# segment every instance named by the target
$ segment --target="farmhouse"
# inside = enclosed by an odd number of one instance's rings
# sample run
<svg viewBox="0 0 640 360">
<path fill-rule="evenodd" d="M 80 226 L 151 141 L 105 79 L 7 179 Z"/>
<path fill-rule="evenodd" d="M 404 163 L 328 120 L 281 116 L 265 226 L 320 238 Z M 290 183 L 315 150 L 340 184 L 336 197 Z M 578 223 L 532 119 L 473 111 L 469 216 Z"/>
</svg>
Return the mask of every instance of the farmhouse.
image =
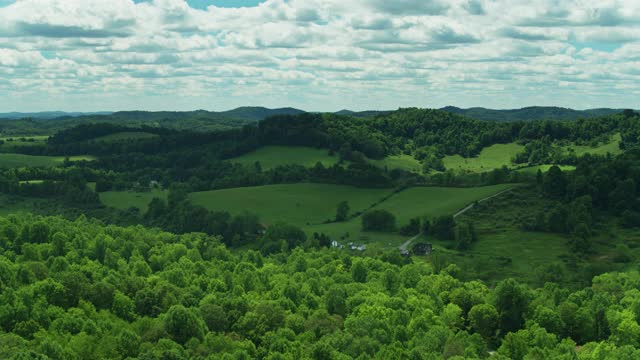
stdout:
<svg viewBox="0 0 640 360">
<path fill-rule="evenodd" d="M 366 245 L 361 244 L 349 243 L 348 245 L 350 250 L 361 251 L 365 251 L 367 247 L 366 246 Z"/>
<path fill-rule="evenodd" d="M 332 248 L 343 249 L 344 247 L 343 245 L 338 242 L 334 240 L 331 241 L 331 246 Z"/>
<path fill-rule="evenodd" d="M 415 255 L 428 255 L 432 253 L 433 249 L 432 244 L 428 243 L 416 243 L 412 248 L 412 253 Z"/>
</svg>

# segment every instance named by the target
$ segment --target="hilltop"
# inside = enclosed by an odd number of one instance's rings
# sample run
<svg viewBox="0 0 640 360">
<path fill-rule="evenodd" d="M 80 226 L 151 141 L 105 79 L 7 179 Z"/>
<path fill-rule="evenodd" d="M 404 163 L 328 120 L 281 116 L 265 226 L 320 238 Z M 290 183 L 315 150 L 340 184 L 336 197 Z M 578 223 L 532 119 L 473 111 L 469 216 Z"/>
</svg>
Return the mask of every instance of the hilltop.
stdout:
<svg viewBox="0 0 640 360">
<path fill-rule="evenodd" d="M 511 109 L 499 110 L 480 107 L 476 107 L 465 109 L 452 106 L 448 106 L 441 109 L 448 112 L 480 120 L 509 121 L 555 120 L 577 120 L 581 118 L 592 118 L 609 115 L 621 112 L 623 109 L 602 108 L 582 110 L 576 110 L 568 108 L 540 106 L 526 107 L 518 109 Z"/>
</svg>

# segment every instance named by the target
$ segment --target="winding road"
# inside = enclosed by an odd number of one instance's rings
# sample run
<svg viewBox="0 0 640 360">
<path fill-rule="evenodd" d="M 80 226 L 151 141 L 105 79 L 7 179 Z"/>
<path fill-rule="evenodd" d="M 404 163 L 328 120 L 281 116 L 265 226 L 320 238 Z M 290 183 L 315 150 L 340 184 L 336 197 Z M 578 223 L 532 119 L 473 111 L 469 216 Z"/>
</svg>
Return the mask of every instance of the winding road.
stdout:
<svg viewBox="0 0 640 360">
<path fill-rule="evenodd" d="M 486 201 L 493 198 L 510 191 L 514 189 L 512 187 L 502 191 L 474 202 L 465 207 L 454 214 L 453 217 L 455 218 L 463 214 L 474 207 L 478 203 Z M 422 232 L 409 239 L 397 248 L 402 252 L 408 251 L 408 248 L 413 241 L 423 235 Z"/>
</svg>

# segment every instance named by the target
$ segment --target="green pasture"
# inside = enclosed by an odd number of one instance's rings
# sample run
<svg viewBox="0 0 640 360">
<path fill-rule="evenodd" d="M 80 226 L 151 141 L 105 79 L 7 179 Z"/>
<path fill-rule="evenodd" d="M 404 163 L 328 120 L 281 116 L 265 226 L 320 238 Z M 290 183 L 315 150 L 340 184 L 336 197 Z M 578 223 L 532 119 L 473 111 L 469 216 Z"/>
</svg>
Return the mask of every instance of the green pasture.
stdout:
<svg viewBox="0 0 640 360">
<path fill-rule="evenodd" d="M 9 153 L 0 153 L 0 168 L 30 167 L 51 167 L 61 165 L 64 161 L 66 157 L 60 156 L 37 156 Z M 70 161 L 83 161 L 81 160 L 90 161 L 95 160 L 95 157 L 91 156 L 72 156 L 68 157 Z"/>
<path fill-rule="evenodd" d="M 284 222 L 299 226 L 321 223 L 335 218 L 337 206 L 341 201 L 348 201 L 352 211 L 362 210 L 392 193 L 391 189 L 367 189 L 341 185 L 306 183 L 293 184 L 271 185 L 253 187 L 245 187 L 192 193 L 188 195 L 194 204 L 203 206 L 211 210 L 227 211 L 234 215 L 247 211 L 258 214 L 262 222 L 269 224 Z"/>
<path fill-rule="evenodd" d="M 619 147 L 621 140 L 621 134 L 614 134 L 611 138 L 609 142 L 604 144 L 600 144 L 594 147 L 588 146 L 571 145 L 562 147 L 565 152 L 572 148 L 576 155 L 580 156 L 588 153 L 594 155 L 605 155 L 609 153 L 613 155 L 619 154 L 624 151 Z"/>
<path fill-rule="evenodd" d="M 13 148 L 21 146 L 25 146 L 44 145 L 49 136 L 8 136 L 6 137 L 0 137 L 0 141 L 2 141 L 2 144 L 0 144 L 0 148 L 6 151 Z"/>
<path fill-rule="evenodd" d="M 465 158 L 459 155 L 453 155 L 443 158 L 444 165 L 447 170 L 453 170 L 473 172 L 481 172 L 488 171 L 505 166 L 512 167 L 512 159 L 515 155 L 523 150 L 524 146 L 514 143 L 510 143 L 508 144 L 497 144 L 484 148 L 477 157 Z"/>
<path fill-rule="evenodd" d="M 126 210 L 132 207 L 140 209 L 141 213 L 145 213 L 151 200 L 156 197 L 166 199 L 168 192 L 165 190 L 154 189 L 147 192 L 121 191 L 111 191 L 99 193 L 100 201 L 104 204 L 108 206 L 123 210 Z"/>
<path fill-rule="evenodd" d="M 422 169 L 420 161 L 409 155 L 401 154 L 403 155 L 392 155 L 380 160 L 370 160 L 370 163 L 377 166 L 381 168 L 385 168 L 390 170 L 395 169 L 399 169 L 421 173 Z"/>
<path fill-rule="evenodd" d="M 411 218 L 420 217 L 426 217 L 432 219 L 438 216 L 453 214 L 469 204 L 505 190 L 515 185 L 508 184 L 471 188 L 423 187 L 414 187 L 395 194 L 385 201 L 372 208 L 388 210 L 395 215 L 399 227 L 407 224 Z M 396 234 L 361 232 L 361 217 L 356 217 L 346 222 L 338 223 L 320 224 L 303 227 L 309 233 L 324 233 L 335 239 L 351 242 L 361 242 L 371 245 L 373 249 L 395 247 L 406 241 L 407 237 Z"/>
</svg>

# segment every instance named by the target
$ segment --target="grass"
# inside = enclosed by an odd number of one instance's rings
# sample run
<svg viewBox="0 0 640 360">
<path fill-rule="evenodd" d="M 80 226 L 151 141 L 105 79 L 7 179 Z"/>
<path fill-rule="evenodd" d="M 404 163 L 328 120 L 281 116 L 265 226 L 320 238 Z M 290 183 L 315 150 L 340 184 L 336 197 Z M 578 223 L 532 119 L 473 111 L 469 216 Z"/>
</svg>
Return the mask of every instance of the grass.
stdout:
<svg viewBox="0 0 640 360">
<path fill-rule="evenodd" d="M 577 256 L 575 260 L 578 264 L 577 269 L 569 260 L 574 254 L 569 247 L 570 235 L 554 233 L 523 231 L 520 223 L 533 221 L 535 214 L 553 206 L 553 201 L 540 197 L 535 187 L 520 187 L 504 195 L 482 203 L 463 215 L 457 220 L 473 222 L 478 234 L 478 241 L 468 250 L 461 252 L 453 249 L 454 243 L 429 239 L 436 251 L 446 262 L 458 265 L 467 280 L 481 279 L 491 284 L 508 277 L 513 277 L 537 286 L 543 285 L 537 277 L 537 270 L 541 265 L 559 264 L 564 271 L 564 277 L 568 284 L 589 281 L 594 274 L 585 275 L 584 267 L 592 267 L 598 271 L 619 271 L 636 266 L 635 259 L 640 258 L 640 229 L 621 229 L 617 219 L 609 219 L 601 216 L 594 228 L 593 249 L 590 254 Z M 617 247 L 620 243 L 629 247 L 621 251 L 628 257 L 628 263 L 621 263 L 619 259 L 621 252 Z"/>
<path fill-rule="evenodd" d="M 325 166 L 331 166 L 339 161 L 338 156 L 328 156 L 328 150 L 306 147 L 270 146 L 266 146 L 246 154 L 232 159 L 230 161 L 246 165 L 252 165 L 256 162 L 260 162 L 262 169 L 266 170 L 274 168 L 278 166 L 295 164 L 310 167 L 314 166 L 317 162 L 321 162 Z"/>
<path fill-rule="evenodd" d="M 513 167 L 511 160 L 515 155 L 523 150 L 524 146 L 514 143 L 507 144 L 497 144 L 484 148 L 477 157 L 469 158 L 465 158 L 459 155 L 446 156 L 443 160 L 446 169 L 473 172 L 482 172 L 492 170 L 504 166 Z M 599 145 L 594 147 L 589 146 L 575 145 L 562 146 L 560 147 L 566 154 L 571 148 L 578 157 L 588 153 L 596 155 L 604 155 L 608 153 L 614 154 L 618 154 L 622 152 L 619 146 L 621 139 L 620 134 L 614 134 L 608 143 Z M 535 173 L 539 169 L 545 172 L 553 165 L 541 165 L 518 170 L 525 172 L 531 172 Z M 573 167 L 565 166 L 560 166 L 564 170 L 573 170 Z"/>
<path fill-rule="evenodd" d="M 129 140 L 142 139 L 157 137 L 158 135 L 150 133 L 144 132 L 120 132 L 95 138 L 90 141 L 97 142 L 112 142 Z"/>
<path fill-rule="evenodd" d="M 446 156 L 443 160 L 446 169 L 451 170 L 456 170 L 472 172 L 482 172 L 500 168 L 505 165 L 510 167 L 512 164 L 511 160 L 515 155 L 523 150 L 524 146 L 514 143 L 507 144 L 497 144 L 484 148 L 479 155 L 479 156 L 471 158 L 465 158 L 459 155 Z"/>
<path fill-rule="evenodd" d="M 52 167 L 60 165 L 65 161 L 65 157 L 57 156 L 35 156 L 10 153 L 0 153 L 0 168 L 32 167 Z M 95 160 L 95 157 L 89 156 L 73 156 L 69 157 L 69 161 L 83 161 L 81 160 L 90 161 Z"/>
<path fill-rule="evenodd" d="M 247 211 L 257 214 L 264 223 L 286 222 L 301 227 L 310 235 L 315 232 L 324 233 L 337 240 L 367 243 L 371 249 L 386 249 L 398 246 L 408 238 L 395 233 L 385 233 L 361 232 L 361 217 L 355 217 L 348 221 L 339 223 L 323 223 L 334 218 L 337 205 L 341 200 L 348 200 L 352 213 L 367 209 L 384 198 L 390 197 L 372 208 L 387 209 L 396 215 L 400 227 L 412 218 L 425 216 L 432 217 L 453 213 L 470 203 L 504 190 L 513 185 L 501 185 L 473 188 L 415 187 L 396 194 L 388 189 L 365 189 L 339 185 L 319 184 L 288 184 L 219 190 L 193 193 L 189 195 L 193 203 L 214 210 L 223 210 L 235 214 Z"/>
<path fill-rule="evenodd" d="M 394 195 L 387 200 L 372 208 L 388 210 L 396 216 L 398 226 L 404 226 L 411 218 L 420 217 L 426 217 L 431 219 L 438 216 L 453 214 L 467 205 L 473 202 L 495 194 L 513 186 L 508 184 L 471 188 L 421 187 L 410 188 Z M 346 222 L 338 223 L 322 224 L 304 227 L 308 233 L 321 232 L 326 234 L 335 239 L 351 242 L 361 242 L 376 250 L 398 246 L 407 240 L 406 236 L 393 233 L 361 232 L 361 217 L 357 217 Z"/>
<path fill-rule="evenodd" d="M 409 155 L 401 154 L 403 155 L 392 155 L 385 158 L 381 160 L 369 160 L 374 165 L 382 168 L 393 169 L 399 169 L 421 173 L 422 171 L 421 165 L 420 161 Z"/>
<path fill-rule="evenodd" d="M 563 147 L 564 151 L 568 151 L 569 149 L 573 149 L 578 157 L 588 153 L 594 155 L 605 155 L 609 153 L 614 155 L 619 154 L 624 151 L 620 149 L 619 145 L 621 141 L 621 134 L 614 134 L 608 143 L 604 144 L 600 144 L 594 147 L 588 146 L 584 146 L 572 145 Z"/>
<path fill-rule="evenodd" d="M 1 137 L 0 140 L 4 142 L 0 146 L 1 148 L 6 149 L 12 149 L 19 146 L 25 146 L 44 145 L 49 136 L 11 136 L 7 137 Z"/>
<path fill-rule="evenodd" d="M 548 171 L 553 165 L 538 165 L 536 166 L 526 167 L 518 169 L 517 171 L 520 172 L 532 174 L 536 174 L 538 170 L 539 170 L 544 173 Z M 564 171 L 571 171 L 575 170 L 575 166 L 569 165 L 558 165 L 561 170 Z"/>
<path fill-rule="evenodd" d="M 397 194 L 375 208 L 386 209 L 393 213 L 396 217 L 399 224 L 402 225 L 409 222 L 410 219 L 418 216 L 432 218 L 438 216 L 449 214 L 453 214 L 458 210 L 469 204 L 497 193 L 514 186 L 513 184 L 501 184 L 501 185 L 467 188 L 427 187 L 417 187 L 411 188 Z"/>
<path fill-rule="evenodd" d="M 258 214 L 264 223 L 271 224 L 278 222 L 284 222 L 299 226 L 321 223 L 334 218 L 338 204 L 342 201 L 348 201 L 352 211 L 362 210 L 379 200 L 391 194 L 391 189 L 366 189 L 340 185 L 305 183 L 295 184 L 274 185 L 218 190 L 192 193 L 188 195 L 194 204 L 200 205 L 212 210 L 223 210 L 235 214 L 247 211 Z"/>
<path fill-rule="evenodd" d="M 446 260 L 459 266 L 469 280 L 481 279 L 491 284 L 503 279 L 511 277 L 533 284 L 537 283 L 536 270 L 541 265 L 562 262 L 562 257 L 567 255 L 569 251 L 567 246 L 568 240 L 566 236 L 558 234 L 521 231 L 515 228 L 479 231 L 479 240 L 469 250 L 462 252 L 450 250 L 451 242 L 429 239 L 438 253 L 443 254 Z"/>
<path fill-rule="evenodd" d="M 538 211 L 549 206 L 548 201 L 539 197 L 537 191 L 531 187 L 519 187 L 510 192 L 482 203 L 458 218 L 458 222 L 472 222 L 478 234 L 478 241 L 468 250 L 461 252 L 453 249 L 454 242 L 441 241 L 433 239 L 428 239 L 445 260 L 459 266 L 468 279 L 481 279 L 490 283 L 494 283 L 505 278 L 512 277 L 537 285 L 536 270 L 541 264 L 562 263 L 564 257 L 569 254 L 568 243 L 568 236 L 560 234 L 522 231 L 520 227 L 522 219 L 530 217 Z"/>
<path fill-rule="evenodd" d="M 20 184 L 40 184 L 44 182 L 44 180 L 34 179 L 35 180 L 31 180 L 19 181 Z"/>
<path fill-rule="evenodd" d="M 148 192 L 120 191 L 111 191 L 99 193 L 100 201 L 104 204 L 108 206 L 123 210 L 128 210 L 131 206 L 140 209 L 141 213 L 145 213 L 151 200 L 156 197 L 166 199 L 168 192 L 164 190 L 154 189 Z"/>
</svg>

